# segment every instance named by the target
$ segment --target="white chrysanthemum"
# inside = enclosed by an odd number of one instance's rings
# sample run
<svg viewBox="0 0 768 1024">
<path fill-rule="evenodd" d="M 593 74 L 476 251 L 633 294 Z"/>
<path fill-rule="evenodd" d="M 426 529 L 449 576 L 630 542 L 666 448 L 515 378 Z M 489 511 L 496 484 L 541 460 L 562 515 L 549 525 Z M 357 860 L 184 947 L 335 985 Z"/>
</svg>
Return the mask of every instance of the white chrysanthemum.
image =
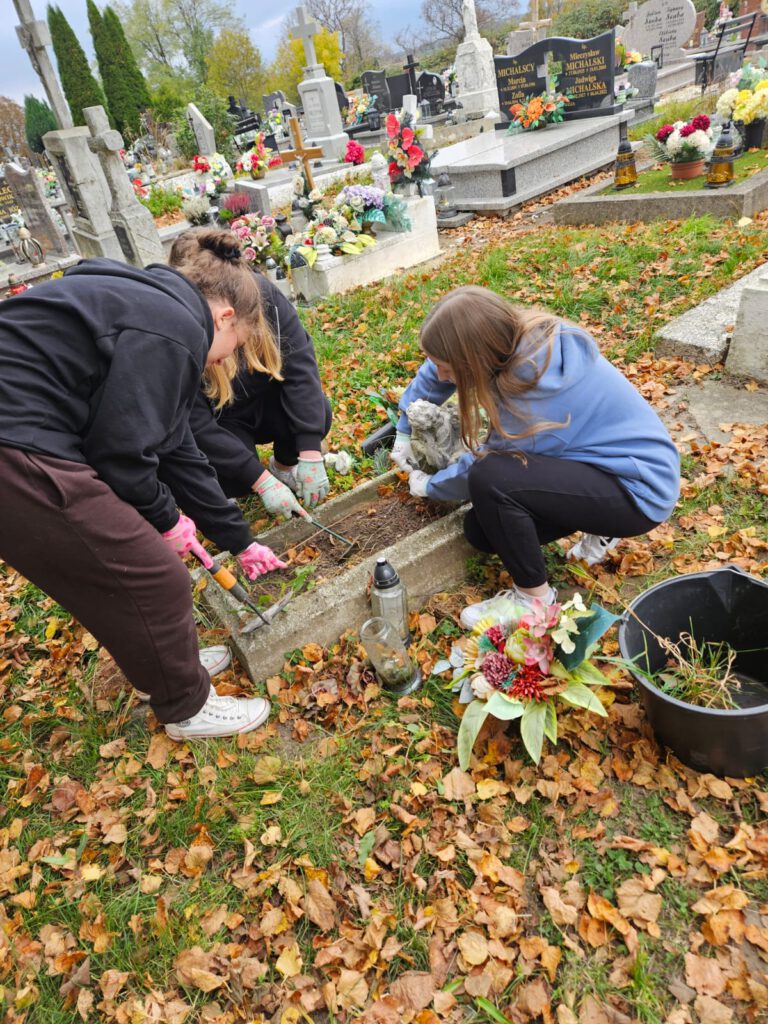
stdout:
<svg viewBox="0 0 768 1024">
<path fill-rule="evenodd" d="M 720 117 L 726 119 L 732 116 L 733 111 L 738 94 L 737 88 L 731 88 L 722 93 L 717 102 L 716 107 L 717 112 Z"/>
<path fill-rule="evenodd" d="M 696 130 L 685 140 L 701 152 L 706 157 L 711 147 L 711 139 L 707 132 L 700 130 Z"/>
<path fill-rule="evenodd" d="M 675 130 L 668 138 L 666 141 L 666 146 L 668 154 L 673 158 L 679 154 L 682 148 L 683 140 L 680 135 L 679 130 Z"/>
<path fill-rule="evenodd" d="M 325 226 L 318 229 L 315 236 L 315 241 L 321 244 L 334 245 L 337 243 L 338 239 L 336 232 L 332 227 Z"/>
</svg>

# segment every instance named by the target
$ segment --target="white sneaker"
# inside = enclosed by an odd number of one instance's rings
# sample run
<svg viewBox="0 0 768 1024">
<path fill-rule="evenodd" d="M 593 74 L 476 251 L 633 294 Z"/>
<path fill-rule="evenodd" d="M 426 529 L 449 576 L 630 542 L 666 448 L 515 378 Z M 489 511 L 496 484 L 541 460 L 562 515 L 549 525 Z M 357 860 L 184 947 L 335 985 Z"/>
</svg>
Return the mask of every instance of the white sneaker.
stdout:
<svg viewBox="0 0 768 1024">
<path fill-rule="evenodd" d="M 231 665 L 231 653 L 228 647 L 224 645 L 219 645 L 203 648 L 199 650 L 199 658 L 202 665 L 211 677 L 213 677 L 222 672 Z M 148 693 L 135 689 L 136 697 L 141 701 L 147 702 L 151 699 Z"/>
<path fill-rule="evenodd" d="M 210 693 L 205 703 L 198 713 L 191 718 L 177 723 L 166 723 L 165 728 L 169 738 L 178 741 L 194 738 L 207 738 L 226 737 L 252 731 L 262 725 L 269 718 L 270 702 L 263 698 L 248 698 L 220 697 L 212 687 Z"/>
<path fill-rule="evenodd" d="M 295 493 L 297 494 L 298 486 L 295 466 L 288 469 L 281 469 L 277 467 L 273 456 L 271 456 L 268 463 L 268 471 L 281 482 L 287 486 Z"/>
<path fill-rule="evenodd" d="M 601 563 L 605 558 L 608 552 L 615 548 L 619 543 L 621 538 L 593 535 L 584 533 L 581 538 L 567 553 L 567 559 L 572 560 L 584 560 L 589 567 Z"/>
<path fill-rule="evenodd" d="M 460 614 L 460 623 L 467 629 L 474 629 L 478 622 L 487 617 L 491 617 L 501 625 L 506 627 L 521 614 L 532 608 L 535 598 L 521 591 L 516 586 L 511 589 L 500 592 L 492 598 L 466 607 Z M 557 594 L 554 588 L 550 586 L 548 592 L 539 599 L 544 605 L 551 605 L 557 601 Z"/>
</svg>

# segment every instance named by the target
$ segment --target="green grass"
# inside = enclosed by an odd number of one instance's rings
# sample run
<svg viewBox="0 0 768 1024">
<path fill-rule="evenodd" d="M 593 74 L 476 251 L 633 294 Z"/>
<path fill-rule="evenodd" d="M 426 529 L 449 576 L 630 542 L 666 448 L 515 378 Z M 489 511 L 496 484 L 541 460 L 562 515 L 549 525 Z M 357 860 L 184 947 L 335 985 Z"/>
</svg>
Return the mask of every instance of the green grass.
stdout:
<svg viewBox="0 0 768 1024">
<path fill-rule="evenodd" d="M 640 172 L 637 184 L 621 191 L 621 195 L 640 195 L 654 193 L 696 192 L 704 189 L 706 182 L 706 172 L 689 181 L 672 179 L 669 165 L 665 165 Z M 756 150 L 745 153 L 734 162 L 734 184 L 742 183 L 757 173 L 768 169 L 768 151 Z M 616 194 L 612 184 L 601 191 L 601 195 Z"/>
<path fill-rule="evenodd" d="M 645 121 L 641 124 L 629 129 L 628 135 L 632 141 L 641 141 L 649 134 L 654 134 L 664 125 L 673 123 L 677 121 L 688 121 L 699 113 L 711 114 L 715 111 L 717 94 L 709 94 L 702 97 L 699 96 L 684 100 L 671 100 L 658 104 L 653 118 Z"/>
</svg>

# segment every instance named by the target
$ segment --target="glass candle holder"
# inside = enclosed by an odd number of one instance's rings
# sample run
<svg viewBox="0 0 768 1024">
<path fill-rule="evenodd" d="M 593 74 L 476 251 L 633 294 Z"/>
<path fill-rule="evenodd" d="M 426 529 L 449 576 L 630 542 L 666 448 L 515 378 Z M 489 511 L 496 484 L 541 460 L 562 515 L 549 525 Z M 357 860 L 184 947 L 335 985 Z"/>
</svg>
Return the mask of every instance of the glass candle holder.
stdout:
<svg viewBox="0 0 768 1024">
<path fill-rule="evenodd" d="M 422 678 L 418 667 L 409 656 L 405 646 L 395 626 L 388 620 L 378 616 L 374 616 L 367 620 L 361 628 L 360 637 L 369 658 L 383 687 L 390 692 L 399 695 L 411 694 L 421 686 Z"/>
</svg>

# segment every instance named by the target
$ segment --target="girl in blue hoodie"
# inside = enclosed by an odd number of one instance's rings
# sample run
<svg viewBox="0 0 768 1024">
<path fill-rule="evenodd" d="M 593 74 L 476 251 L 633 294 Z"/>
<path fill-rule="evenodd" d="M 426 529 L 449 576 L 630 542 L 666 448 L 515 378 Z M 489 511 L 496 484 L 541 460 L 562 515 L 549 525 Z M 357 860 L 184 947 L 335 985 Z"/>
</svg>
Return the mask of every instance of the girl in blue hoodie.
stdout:
<svg viewBox="0 0 768 1024">
<path fill-rule="evenodd" d="M 535 597 L 552 604 L 557 595 L 548 582 L 541 545 L 581 530 L 585 535 L 571 552 L 594 565 L 620 538 L 643 534 L 668 518 L 679 495 L 679 456 L 670 436 L 654 410 L 625 377 L 601 355 L 594 340 L 582 329 L 546 312 L 514 307 L 490 290 L 469 285 L 450 292 L 435 305 L 422 326 L 420 343 L 427 358 L 402 396 L 393 460 L 408 473 L 412 494 L 436 500 L 473 502 L 464 524 L 466 537 L 477 549 L 498 554 L 514 581 L 514 589 L 496 597 L 529 605 Z M 407 412 L 411 403 L 420 398 L 440 405 L 456 392 L 462 436 L 468 451 L 450 466 L 431 475 L 419 471 L 413 458 Z M 462 622 L 469 627 L 494 608 L 486 601 L 464 610 Z M 490 423 L 485 433 L 481 409 Z"/>
</svg>

